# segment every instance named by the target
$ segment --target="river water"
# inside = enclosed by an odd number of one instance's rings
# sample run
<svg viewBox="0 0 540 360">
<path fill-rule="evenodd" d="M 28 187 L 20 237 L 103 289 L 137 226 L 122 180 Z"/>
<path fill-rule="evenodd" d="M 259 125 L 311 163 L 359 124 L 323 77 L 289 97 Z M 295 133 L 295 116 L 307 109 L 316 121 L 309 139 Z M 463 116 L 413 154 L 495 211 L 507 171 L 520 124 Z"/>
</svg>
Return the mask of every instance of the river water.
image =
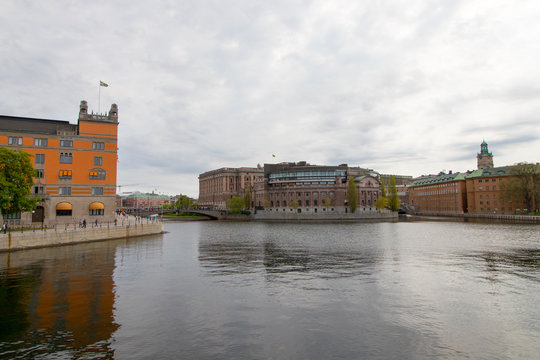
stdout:
<svg viewBox="0 0 540 360">
<path fill-rule="evenodd" d="M 540 359 L 540 226 L 441 222 L 321 224 L 238 222 L 187 222 L 166 224 L 167 233 L 162 235 L 0 254 L 0 358 L 19 359 L 330 359 L 408 359 L 429 358 L 452 359 Z"/>
</svg>

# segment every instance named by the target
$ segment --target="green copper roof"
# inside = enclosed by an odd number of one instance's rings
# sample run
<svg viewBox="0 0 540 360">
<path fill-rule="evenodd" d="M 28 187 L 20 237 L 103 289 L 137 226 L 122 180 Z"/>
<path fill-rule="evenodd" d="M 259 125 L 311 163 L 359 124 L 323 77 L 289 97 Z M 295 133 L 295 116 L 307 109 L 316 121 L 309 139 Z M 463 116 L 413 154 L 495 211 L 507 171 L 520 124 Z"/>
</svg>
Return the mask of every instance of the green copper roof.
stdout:
<svg viewBox="0 0 540 360">
<path fill-rule="evenodd" d="M 479 169 L 474 171 L 465 177 L 468 178 L 487 177 L 498 176 L 502 176 L 509 175 L 509 167 L 507 166 L 502 166 L 504 167 L 489 168 Z"/>
<path fill-rule="evenodd" d="M 451 174 L 443 174 L 425 177 L 417 180 L 412 183 L 409 187 L 414 187 L 434 184 L 450 182 L 460 180 L 465 180 L 465 176 L 460 173 L 453 173 Z"/>
</svg>

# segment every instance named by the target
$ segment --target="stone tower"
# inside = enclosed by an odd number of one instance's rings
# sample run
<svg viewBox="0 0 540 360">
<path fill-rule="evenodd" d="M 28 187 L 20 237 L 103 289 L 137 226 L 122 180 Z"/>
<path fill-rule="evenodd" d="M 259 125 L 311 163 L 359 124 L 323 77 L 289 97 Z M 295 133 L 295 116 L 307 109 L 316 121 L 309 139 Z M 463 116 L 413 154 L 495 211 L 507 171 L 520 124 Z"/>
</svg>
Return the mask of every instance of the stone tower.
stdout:
<svg viewBox="0 0 540 360">
<path fill-rule="evenodd" d="M 488 145 L 484 140 L 481 145 L 481 152 L 477 154 L 477 165 L 478 169 L 490 168 L 494 168 L 493 159 L 493 155 L 488 150 Z"/>
</svg>

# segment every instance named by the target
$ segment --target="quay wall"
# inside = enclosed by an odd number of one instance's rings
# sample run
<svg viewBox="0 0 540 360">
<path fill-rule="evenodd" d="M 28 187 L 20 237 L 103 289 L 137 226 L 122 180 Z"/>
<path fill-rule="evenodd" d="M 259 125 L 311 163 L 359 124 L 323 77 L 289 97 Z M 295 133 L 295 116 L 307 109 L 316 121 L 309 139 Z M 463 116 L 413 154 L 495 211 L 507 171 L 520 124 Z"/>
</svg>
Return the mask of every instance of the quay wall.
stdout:
<svg viewBox="0 0 540 360">
<path fill-rule="evenodd" d="M 381 210 L 375 209 L 369 210 L 368 207 L 365 211 L 361 208 L 352 213 L 339 209 L 323 211 L 320 209 L 316 212 L 312 210 L 299 212 L 286 209 L 283 212 L 283 209 L 271 209 L 259 210 L 250 217 L 254 220 L 265 220 L 263 221 L 274 220 L 279 221 L 286 220 L 295 221 L 299 220 L 322 221 L 352 221 L 375 220 L 398 220 L 398 213 L 387 210 Z"/>
<path fill-rule="evenodd" d="M 52 246 L 56 246 L 88 242 L 122 238 L 127 238 L 146 235 L 159 234 L 163 232 L 163 224 L 160 222 L 152 222 L 150 223 L 140 223 L 112 226 L 63 229 L 64 228 L 29 231 L 8 232 L 7 234 L 0 234 L 0 252 Z"/>
<path fill-rule="evenodd" d="M 443 217 L 450 218 L 471 219 L 486 220 L 491 222 L 512 223 L 521 223 L 536 224 L 540 224 L 540 216 L 526 215 L 507 215 L 503 214 L 467 213 L 464 214 L 446 213 L 416 212 L 412 214 L 415 216 L 422 216 Z"/>
</svg>

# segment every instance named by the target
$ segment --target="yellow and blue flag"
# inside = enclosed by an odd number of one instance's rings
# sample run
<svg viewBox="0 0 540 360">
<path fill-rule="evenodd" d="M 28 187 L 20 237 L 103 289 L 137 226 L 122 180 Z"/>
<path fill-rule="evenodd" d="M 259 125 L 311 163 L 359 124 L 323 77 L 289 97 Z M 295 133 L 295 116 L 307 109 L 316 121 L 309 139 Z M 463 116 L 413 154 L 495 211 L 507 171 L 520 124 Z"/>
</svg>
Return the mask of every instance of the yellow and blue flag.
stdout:
<svg viewBox="0 0 540 360">
<path fill-rule="evenodd" d="M 106 87 L 110 86 L 109 85 L 101 81 L 100 82 L 100 86 Z"/>
</svg>

